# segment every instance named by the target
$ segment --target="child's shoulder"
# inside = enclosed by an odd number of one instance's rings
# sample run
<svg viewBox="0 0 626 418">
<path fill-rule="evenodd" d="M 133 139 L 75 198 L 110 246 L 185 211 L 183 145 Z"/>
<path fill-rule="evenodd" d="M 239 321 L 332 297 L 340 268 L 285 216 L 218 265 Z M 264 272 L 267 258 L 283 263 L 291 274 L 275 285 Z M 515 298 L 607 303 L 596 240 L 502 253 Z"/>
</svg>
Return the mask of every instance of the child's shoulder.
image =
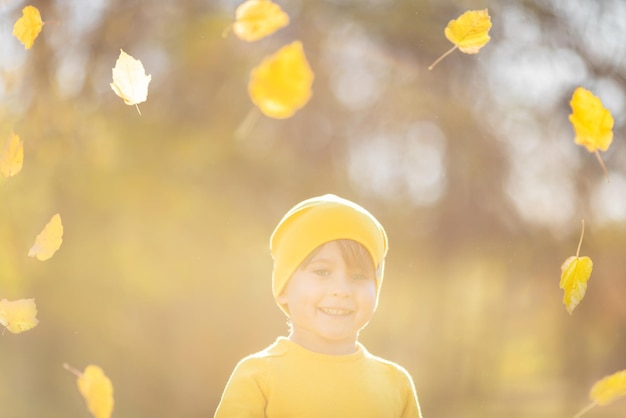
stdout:
<svg viewBox="0 0 626 418">
<path fill-rule="evenodd" d="M 372 364 L 376 365 L 376 367 L 386 370 L 390 372 L 398 373 L 405 376 L 411 376 L 408 372 L 404 367 L 397 363 L 393 361 L 372 354 L 364 348 L 365 358 Z"/>
<path fill-rule="evenodd" d="M 249 355 L 242 359 L 242 362 L 254 362 L 260 360 L 269 359 L 267 358 L 282 356 L 287 353 L 288 349 L 287 344 L 285 344 L 285 338 L 279 337 L 277 340 L 267 347 L 255 353 Z"/>
</svg>

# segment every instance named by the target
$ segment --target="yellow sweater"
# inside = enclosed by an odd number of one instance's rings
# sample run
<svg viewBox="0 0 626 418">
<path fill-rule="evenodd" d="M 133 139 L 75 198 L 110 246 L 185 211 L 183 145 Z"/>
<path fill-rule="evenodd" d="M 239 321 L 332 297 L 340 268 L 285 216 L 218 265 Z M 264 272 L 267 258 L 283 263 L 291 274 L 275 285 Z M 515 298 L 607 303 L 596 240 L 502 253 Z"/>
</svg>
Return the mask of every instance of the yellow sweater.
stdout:
<svg viewBox="0 0 626 418">
<path fill-rule="evenodd" d="M 272 418 L 401 418 L 421 418 L 419 406 L 412 379 L 405 369 L 394 363 L 372 355 L 359 343 L 357 353 L 346 355 L 326 355 L 310 351 L 281 336 L 276 342 L 264 350 L 241 360 L 230 377 L 214 417 L 219 418 L 259 417 Z"/>
</svg>

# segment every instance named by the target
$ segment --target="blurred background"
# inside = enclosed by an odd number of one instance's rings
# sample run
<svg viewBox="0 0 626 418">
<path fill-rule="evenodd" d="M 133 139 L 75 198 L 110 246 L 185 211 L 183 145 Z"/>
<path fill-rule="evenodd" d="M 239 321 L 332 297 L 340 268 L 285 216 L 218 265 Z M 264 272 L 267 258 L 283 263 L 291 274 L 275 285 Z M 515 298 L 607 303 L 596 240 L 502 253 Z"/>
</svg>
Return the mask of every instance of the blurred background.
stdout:
<svg viewBox="0 0 626 418">
<path fill-rule="evenodd" d="M 0 416 L 10 418 L 90 416 L 65 363 L 81 370 L 88 364 L 100 365 L 115 385 L 115 417 L 211 417 L 237 360 L 266 346 L 287 332 L 286 320 L 271 299 L 269 237 L 278 220 L 295 202 L 329 192 L 358 202 L 375 214 L 387 229 L 391 245 L 379 310 L 361 338 L 371 352 L 402 364 L 412 373 L 425 417 L 570 417 L 589 403 L 588 392 L 595 381 L 626 367 L 626 150 L 624 146 L 626 71 L 626 3 L 621 0 L 449 0 L 363 0 L 277 1 L 291 17 L 289 26 L 258 42 L 246 43 L 223 31 L 232 23 L 239 0 L 63 0 L 34 1 L 0 0 L 0 146 L 14 129 L 25 146 L 24 169 L 9 181 L 0 177 L 0 299 L 36 298 L 40 324 L 29 332 L 0 334 Z M 247 94 L 248 73 L 267 55 L 299 38 L 315 76 L 312 100 L 290 119 L 276 120 L 258 115 Z M 595 156 L 573 142 L 569 101 L 577 85 L 596 93 L 615 118 L 614 143 L 603 156 L 611 178 L 608 183 Z M 456 51 L 430 71 L 426 68 L 453 45 L 442 34 L 447 23 L 467 10 L 488 8 L 493 23 L 490 42 L 475 56 Z M 152 78 L 147 101 L 139 105 L 142 115 L 115 95 L 109 84 L 120 49 L 140 60 Z M 595 262 L 587 294 L 571 316 L 567 313 L 559 285 L 562 261 L 576 253 L 583 218 L 586 226 L 581 252 Z M 64 243 L 54 257 L 44 262 L 26 256 L 37 234 L 57 211 L 64 221 Z M 27 3 L 39 8 L 46 25 L 28 52 L 12 35 L 12 28 Z M 588 412 L 590 418 L 626 417 L 626 399 Z"/>
</svg>

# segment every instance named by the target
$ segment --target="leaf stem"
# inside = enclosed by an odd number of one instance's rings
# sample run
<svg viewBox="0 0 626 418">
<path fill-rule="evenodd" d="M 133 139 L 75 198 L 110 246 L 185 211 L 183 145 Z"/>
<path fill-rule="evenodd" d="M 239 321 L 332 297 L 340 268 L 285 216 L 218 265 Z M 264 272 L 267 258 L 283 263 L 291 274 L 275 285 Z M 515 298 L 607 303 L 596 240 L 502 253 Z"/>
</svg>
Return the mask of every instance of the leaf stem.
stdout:
<svg viewBox="0 0 626 418">
<path fill-rule="evenodd" d="M 598 150 L 597 148 L 594 152 L 604 172 L 607 182 L 607 183 L 610 182 L 608 172 L 606 167 L 604 163 Z"/>
<path fill-rule="evenodd" d="M 584 219 L 581 220 L 582 226 L 581 235 L 579 240 L 578 249 L 577 247 L 576 259 L 577 257 L 578 259 L 581 246 L 583 240 L 584 232 L 584 228 L 585 224 L 584 223 Z"/>
<path fill-rule="evenodd" d="M 234 137 L 239 140 L 247 138 L 252 129 L 258 121 L 261 114 L 260 110 L 256 106 L 252 106 L 249 111 L 236 129 L 234 133 Z"/>
<path fill-rule="evenodd" d="M 138 104 L 135 104 L 135 106 L 140 116 L 142 116 L 141 112 L 138 106 Z"/>
<path fill-rule="evenodd" d="M 576 414 L 573 418 L 579 418 L 590 410 L 597 405 L 597 401 L 593 401 Z"/>
<path fill-rule="evenodd" d="M 71 373 L 80 378 L 83 374 L 82 372 L 74 368 L 66 363 L 63 364 L 64 369 L 68 370 Z"/>
<path fill-rule="evenodd" d="M 446 57 L 456 50 L 458 47 L 458 45 L 454 45 L 453 47 L 437 59 L 433 64 L 428 67 L 428 70 L 432 70 L 436 65 Z"/>
</svg>

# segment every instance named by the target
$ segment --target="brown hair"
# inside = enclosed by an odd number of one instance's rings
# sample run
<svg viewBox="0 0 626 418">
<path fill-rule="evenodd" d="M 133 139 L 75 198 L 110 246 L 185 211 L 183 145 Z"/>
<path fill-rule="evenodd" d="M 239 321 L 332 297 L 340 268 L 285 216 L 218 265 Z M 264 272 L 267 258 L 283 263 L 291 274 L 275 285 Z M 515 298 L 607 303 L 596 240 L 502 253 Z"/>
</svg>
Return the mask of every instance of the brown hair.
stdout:
<svg viewBox="0 0 626 418">
<path fill-rule="evenodd" d="M 337 239 L 339 240 L 330 241 L 319 246 L 308 255 L 302 262 L 298 268 L 302 268 L 307 266 L 324 245 L 333 242 L 337 244 L 343 259 L 347 266 L 351 268 L 363 268 L 370 272 L 375 273 L 375 270 L 371 255 L 363 245 L 356 241 L 348 239 Z"/>
</svg>

